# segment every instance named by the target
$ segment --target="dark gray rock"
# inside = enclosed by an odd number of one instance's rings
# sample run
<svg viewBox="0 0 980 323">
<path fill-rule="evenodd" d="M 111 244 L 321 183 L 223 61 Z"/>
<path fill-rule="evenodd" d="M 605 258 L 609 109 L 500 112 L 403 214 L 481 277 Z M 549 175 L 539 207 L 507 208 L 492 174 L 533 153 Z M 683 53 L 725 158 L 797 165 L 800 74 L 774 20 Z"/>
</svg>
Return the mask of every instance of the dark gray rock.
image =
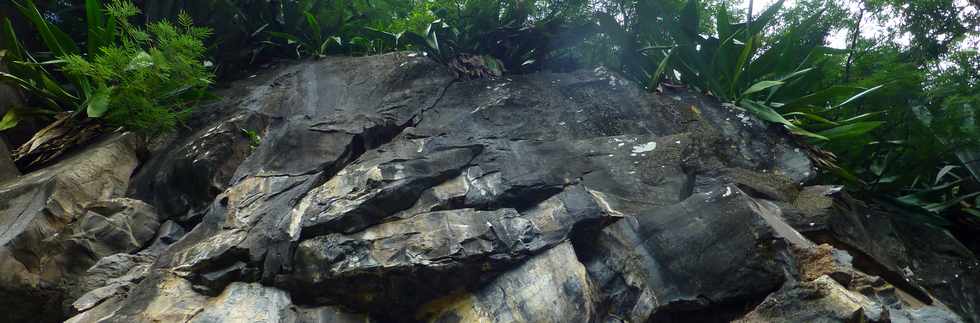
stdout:
<svg viewBox="0 0 980 323">
<path fill-rule="evenodd" d="M 264 287 L 258 284 L 249 284 L 237 282 L 229 285 L 224 292 L 213 300 L 189 321 L 194 323 L 227 322 L 273 322 L 296 321 L 296 314 L 291 308 L 291 301 L 289 296 L 285 291 Z"/>
<path fill-rule="evenodd" d="M 812 224 L 799 223 L 798 226 L 822 228 L 808 233 L 814 240 L 830 244 L 837 248 L 849 251 L 855 258 L 855 268 L 880 277 L 917 301 L 926 304 L 942 304 L 961 316 L 966 322 L 980 322 L 980 290 L 974 288 L 980 281 L 980 260 L 967 248 L 944 229 L 928 224 L 928 219 L 910 212 L 884 204 L 868 204 L 854 199 L 842 193 L 834 198 L 832 208 L 823 216 L 811 218 Z"/>
<path fill-rule="evenodd" d="M 150 246 L 141 251 L 140 254 L 148 255 L 155 258 L 168 249 L 173 244 L 176 242 L 186 234 L 186 230 L 181 226 L 175 222 L 168 220 L 162 224 L 157 231 L 156 236 Z"/>
<path fill-rule="evenodd" d="M 498 209 L 490 211 L 460 209 L 422 213 L 406 219 L 383 223 L 353 234 L 330 234 L 309 239 L 300 243 L 295 254 L 295 272 L 286 282 L 299 295 L 308 295 L 309 286 L 322 291 L 309 297 L 331 297 L 343 301 L 345 305 L 366 309 L 385 304 L 399 305 L 403 308 L 414 308 L 421 301 L 434 298 L 465 286 L 474 288 L 508 267 L 566 240 L 576 225 L 599 224 L 610 218 L 584 189 L 574 186 L 542 203 L 538 208 L 519 213 L 514 209 Z M 406 293 L 412 293 L 413 297 L 406 297 Z"/>
<path fill-rule="evenodd" d="M 209 298 L 193 291 L 191 284 L 184 279 L 158 271 L 151 270 L 137 285 L 126 293 L 109 297 L 90 309 L 71 318 L 67 322 L 79 323 L 102 322 L 187 322 L 203 310 Z"/>
<path fill-rule="evenodd" d="M 740 109 L 682 89 L 650 94 L 603 68 L 565 73 L 542 73 L 481 80 L 455 80 L 445 68 L 425 58 L 396 53 L 371 57 L 341 57 L 295 63 L 236 83 L 221 92 L 223 99 L 193 119 L 191 130 L 158 140 L 141 151 L 146 162 L 132 179 L 127 195 L 157 208 L 157 218 L 118 211 L 92 212 L 68 202 L 65 224 L 45 232 L 59 233 L 89 255 L 69 266 L 57 262 L 47 270 L 70 273 L 71 289 L 60 280 L 35 288 L 78 312 L 71 322 L 209 322 L 236 321 L 315 322 L 414 321 L 641 322 L 811 321 L 957 319 L 947 307 L 970 321 L 971 283 L 940 285 L 937 277 L 971 270 L 952 262 L 973 259 L 939 231 L 842 215 L 833 208 L 834 188 L 801 186 L 815 174 L 809 159 L 779 128 L 771 128 Z M 16 261 L 4 265 L 9 273 L 32 273 L 24 263 L 33 254 L 73 254 L 32 244 L 6 244 L 0 255 Z M 51 194 L 24 188 L 6 205 L 28 205 Z M 904 284 L 888 274 L 907 268 L 923 281 Z M 916 235 L 935 242 L 927 254 L 911 249 Z M 847 243 L 817 246 L 822 234 Z M 241 129 L 257 132 L 262 138 L 257 147 Z M 100 234 L 79 238 L 72 234 L 75 227 Z M 13 184 L 33 189 L 30 173 Z M 119 197 L 114 193 L 80 199 L 89 202 Z M 30 281 L 8 273 L 0 283 Z M 119 180 L 127 182 L 135 164 Z"/>
<path fill-rule="evenodd" d="M 63 234 L 67 234 L 64 239 L 52 239 L 60 242 L 48 257 L 64 259 L 69 268 L 89 268 L 84 273 L 74 272 L 63 273 L 62 284 L 66 285 L 67 302 L 71 302 L 83 294 L 93 294 L 85 300 L 72 302 L 72 306 L 77 310 L 89 308 L 96 302 L 114 294 L 109 292 L 120 288 L 129 287 L 133 281 L 137 281 L 142 278 L 154 258 L 147 256 L 132 256 L 150 243 L 160 227 L 159 216 L 150 206 L 140 201 L 123 198 L 117 198 L 89 203 L 85 207 L 85 214 L 74 223 L 70 224 Z"/>
<path fill-rule="evenodd" d="M 335 307 L 324 306 L 312 308 L 301 308 L 293 305 L 290 295 L 282 290 L 253 283 L 249 284 L 238 282 L 229 285 L 221 295 L 209 300 L 201 312 L 197 314 L 188 322 L 192 323 L 233 322 L 286 323 L 349 323 L 372 322 L 369 317 L 345 312 Z"/>
<path fill-rule="evenodd" d="M 873 276 L 859 270 L 854 266 L 861 263 L 847 251 L 836 249 L 825 243 L 817 246 L 792 248 L 799 275 L 795 276 L 777 292 L 770 295 L 742 320 L 750 322 L 772 321 L 883 322 L 915 322 L 921 320 L 928 322 L 964 322 L 960 317 L 939 301 L 924 303 L 878 276 Z"/>
<path fill-rule="evenodd" d="M 318 323 L 339 323 L 372 322 L 369 317 L 348 313 L 335 307 L 299 307 L 293 304 L 290 295 L 282 290 L 253 283 L 232 282 L 222 293 L 214 297 L 203 296 L 194 291 L 190 283 L 181 278 L 155 270 L 139 283 L 139 287 L 125 294 L 115 295 L 103 301 L 91 309 L 73 317 L 66 322 L 74 323 L 155 322 L 209 322 Z"/>
<path fill-rule="evenodd" d="M 461 295 L 453 294 L 423 306 L 417 316 L 431 322 L 589 322 L 596 314 L 597 294 L 590 282 L 584 267 L 577 259 L 571 244 L 564 243 L 549 250 L 500 276 L 492 282 L 468 294 Z"/>
<path fill-rule="evenodd" d="M 146 276 L 153 260 L 150 256 L 120 253 L 102 258 L 94 265 L 79 279 L 77 284 L 72 290 L 75 294 L 68 294 L 75 300 L 72 304 L 73 310 L 78 312 L 85 311 L 114 296 L 124 294 Z M 85 294 L 76 294 L 83 291 Z"/>
<path fill-rule="evenodd" d="M 230 116 L 202 125 L 203 129 L 194 132 L 181 139 L 172 140 L 162 153 L 149 160 L 134 177 L 130 195 L 154 205 L 165 218 L 172 218 L 178 221 L 192 223 L 198 221 L 213 199 L 227 188 L 234 172 L 241 163 L 252 151 L 251 140 L 244 131 L 253 131 L 261 135 L 265 129 L 268 117 L 248 110 L 231 112 Z"/>
<path fill-rule="evenodd" d="M 587 250 L 586 264 L 594 281 L 607 296 L 606 312 L 625 321 L 643 321 L 651 317 L 666 321 L 683 321 L 707 314 L 698 320 L 710 321 L 729 320 L 741 314 L 738 309 L 750 306 L 753 301 L 778 289 L 785 279 L 781 263 L 785 260 L 785 245 L 779 242 L 775 231 L 762 215 L 756 202 L 732 185 L 718 188 L 709 192 L 692 195 L 679 204 L 639 212 L 604 230 Z"/>
<path fill-rule="evenodd" d="M 20 175 L 20 173 L 15 165 L 12 160 L 12 156 L 6 143 L 2 137 L 0 137 L 0 183 L 9 180 L 13 179 Z M 2 116 L 1 112 L 0 116 Z"/>
<path fill-rule="evenodd" d="M 18 145 L 27 141 L 39 130 L 47 125 L 40 120 L 22 115 L 17 127 L 5 130 L 0 135 L 0 142 L 6 140 L 9 144 Z M 11 107 L 24 107 L 24 99 L 18 87 L 6 83 L 0 84 L 0 118 L 2 118 Z M 9 72 L 4 62 L 0 62 L 0 72 Z M 0 176 L 0 182 L 4 178 Z"/>
<path fill-rule="evenodd" d="M 69 226 L 71 237 L 66 241 L 86 250 L 96 259 L 116 253 L 133 253 L 139 251 L 153 239 L 160 226 L 160 218 L 152 207 L 141 201 L 124 198 L 113 199 L 96 201 L 85 205 L 85 214 Z"/>
<path fill-rule="evenodd" d="M 756 322 L 885 322 L 888 316 L 883 316 L 886 312 L 879 304 L 861 294 L 850 292 L 829 276 L 823 276 L 811 282 L 807 282 L 800 286 L 785 289 L 771 295 L 751 312 L 744 317 L 736 321 L 745 323 Z"/>
<path fill-rule="evenodd" d="M 151 266 L 158 256 L 184 234 L 184 229 L 172 221 L 167 221 L 156 230 L 156 236 L 151 244 L 142 241 L 141 245 L 149 245 L 135 254 L 127 253 L 119 253 L 103 257 L 85 272 L 68 292 L 69 300 L 73 299 L 72 308 L 73 312 L 81 312 L 86 311 L 104 302 L 114 303 L 114 301 L 122 298 L 133 288 L 148 275 Z M 140 239 L 145 240 L 145 235 Z M 138 236 L 134 234 L 134 239 Z"/>
<path fill-rule="evenodd" d="M 100 256 L 125 251 L 133 251 L 142 240 L 151 238 L 155 232 L 156 216 L 143 205 L 131 204 L 115 209 L 115 202 L 91 203 L 124 195 L 137 161 L 130 136 L 117 136 L 104 141 L 80 153 L 46 169 L 25 175 L 14 181 L 0 183 L 0 261 L 3 267 L 0 271 L 0 309 L 9 321 L 61 321 L 65 316 L 64 308 L 73 301 L 65 297 L 76 278 L 97 261 Z"/>
</svg>

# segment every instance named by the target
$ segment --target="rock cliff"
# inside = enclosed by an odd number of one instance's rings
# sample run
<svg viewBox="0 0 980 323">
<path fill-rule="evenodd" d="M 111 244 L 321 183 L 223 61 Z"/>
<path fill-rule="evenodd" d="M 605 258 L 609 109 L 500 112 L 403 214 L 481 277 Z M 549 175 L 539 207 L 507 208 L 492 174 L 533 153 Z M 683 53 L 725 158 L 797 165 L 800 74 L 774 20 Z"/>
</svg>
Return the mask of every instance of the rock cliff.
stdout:
<svg viewBox="0 0 980 323">
<path fill-rule="evenodd" d="M 834 187 L 804 185 L 816 172 L 806 154 L 789 138 L 746 113 L 698 94 L 681 90 L 651 95 L 604 69 L 518 75 L 490 80 L 456 80 L 440 65 L 407 53 L 357 58 L 331 58 L 284 66 L 233 84 L 220 92 L 223 100 L 201 110 L 187 129 L 171 137 L 147 139 L 128 134 L 115 134 L 53 166 L 0 183 L 0 314 L 2 321 L 153 322 L 980 322 L 980 270 L 976 256 L 943 229 L 923 225 L 897 211 L 856 201 Z"/>
</svg>

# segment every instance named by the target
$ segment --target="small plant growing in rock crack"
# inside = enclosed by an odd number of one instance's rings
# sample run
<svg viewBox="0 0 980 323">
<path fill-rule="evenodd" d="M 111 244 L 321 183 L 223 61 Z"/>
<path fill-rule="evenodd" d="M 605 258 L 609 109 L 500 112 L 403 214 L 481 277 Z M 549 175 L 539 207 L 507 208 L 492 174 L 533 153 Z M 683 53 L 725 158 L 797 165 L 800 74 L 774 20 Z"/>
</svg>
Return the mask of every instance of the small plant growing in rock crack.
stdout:
<svg viewBox="0 0 980 323">
<path fill-rule="evenodd" d="M 254 151 L 261 143 L 262 139 L 256 130 L 251 130 L 243 128 L 241 130 L 244 135 L 249 138 L 249 147 L 250 151 Z"/>
</svg>

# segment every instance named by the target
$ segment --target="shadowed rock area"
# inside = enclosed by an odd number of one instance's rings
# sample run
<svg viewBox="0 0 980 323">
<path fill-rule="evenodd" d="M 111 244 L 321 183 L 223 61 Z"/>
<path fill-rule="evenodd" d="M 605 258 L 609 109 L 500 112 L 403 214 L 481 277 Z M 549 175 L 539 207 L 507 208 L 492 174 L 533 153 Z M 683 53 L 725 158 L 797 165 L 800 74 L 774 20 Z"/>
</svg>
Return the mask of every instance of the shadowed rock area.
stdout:
<svg viewBox="0 0 980 323">
<path fill-rule="evenodd" d="M 109 138 L 49 168 L 0 182 L 1 321 L 150 322 L 979 322 L 978 264 L 976 256 L 943 229 L 912 223 L 899 211 L 871 207 L 827 186 L 803 186 L 816 172 L 806 154 L 791 138 L 737 109 L 684 89 L 650 94 L 603 68 L 565 73 L 541 73 L 482 80 L 457 80 L 443 67 L 422 57 L 396 53 L 362 58 L 339 57 L 299 63 L 271 70 L 221 91 L 222 100 L 201 110 L 188 129 L 146 145 L 130 134 Z M 256 147 L 243 130 L 256 131 L 262 138 Z"/>
</svg>

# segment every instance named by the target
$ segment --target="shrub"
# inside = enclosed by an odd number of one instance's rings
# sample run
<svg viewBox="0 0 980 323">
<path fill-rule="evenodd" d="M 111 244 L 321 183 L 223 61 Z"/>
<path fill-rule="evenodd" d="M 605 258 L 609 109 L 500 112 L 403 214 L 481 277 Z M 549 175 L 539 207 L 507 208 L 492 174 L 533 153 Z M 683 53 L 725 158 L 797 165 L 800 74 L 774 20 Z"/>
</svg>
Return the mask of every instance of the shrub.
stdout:
<svg viewBox="0 0 980 323">
<path fill-rule="evenodd" d="M 67 35 L 41 17 L 40 12 L 31 0 L 27 0 L 24 5 L 17 3 L 18 8 L 35 26 L 45 44 L 56 59 L 40 62 L 19 43 L 9 28 L 3 44 L 11 57 L 11 73 L 3 76 L 0 80 L 9 81 L 48 106 L 72 112 L 69 118 L 85 117 L 103 119 L 111 125 L 146 133 L 157 133 L 174 129 L 201 99 L 206 98 L 206 91 L 213 77 L 202 59 L 206 50 L 202 41 L 210 35 L 210 29 L 193 26 L 189 15 L 180 14 L 176 25 L 166 21 L 149 24 L 144 28 L 130 23 L 129 19 L 139 14 L 139 9 L 130 1 L 114 0 L 103 10 L 97 1 L 86 1 L 88 31 L 87 48 L 88 52 L 85 56 Z M 28 114 L 41 108 L 19 108 L 10 113 Z M 44 66 L 59 65 L 63 75 L 57 75 Z M 4 119 L 17 120 L 16 115 Z"/>
<path fill-rule="evenodd" d="M 206 90 L 211 83 L 212 76 L 202 62 L 206 49 L 201 41 L 211 33 L 208 28 L 194 27 L 189 15 L 180 14 L 176 26 L 166 21 L 149 24 L 145 30 L 128 23 L 128 19 L 139 12 L 131 3 L 115 1 L 107 7 L 111 19 L 116 19 L 120 31 L 118 41 L 111 46 L 102 47 L 94 56 L 87 58 L 74 54 L 64 56 L 64 72 L 71 76 L 89 79 L 94 89 L 93 95 L 84 104 L 88 116 L 94 118 L 104 117 L 109 123 L 133 130 L 153 133 L 171 130 L 188 115 L 189 110 L 206 94 Z"/>
</svg>

